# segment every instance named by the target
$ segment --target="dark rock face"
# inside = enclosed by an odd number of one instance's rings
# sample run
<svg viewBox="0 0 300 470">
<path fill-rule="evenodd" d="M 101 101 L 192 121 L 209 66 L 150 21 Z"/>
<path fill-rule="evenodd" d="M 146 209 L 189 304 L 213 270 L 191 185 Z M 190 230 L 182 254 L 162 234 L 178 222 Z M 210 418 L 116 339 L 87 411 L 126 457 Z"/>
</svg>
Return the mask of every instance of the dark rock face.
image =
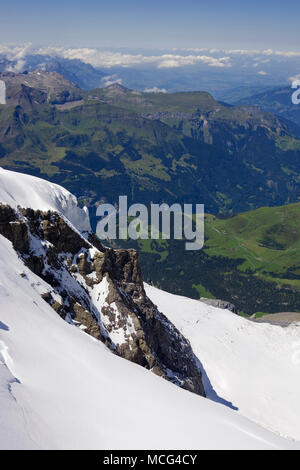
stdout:
<svg viewBox="0 0 300 470">
<path fill-rule="evenodd" d="M 72 90 L 71 91 L 67 90 L 65 90 L 58 93 L 51 98 L 50 101 L 51 104 L 63 104 L 76 101 L 81 101 L 82 97 L 79 93 Z"/>
<path fill-rule="evenodd" d="M 215 299 L 210 299 L 201 297 L 200 300 L 200 301 L 212 306 L 215 307 L 223 309 L 227 309 L 234 313 L 237 313 L 237 310 L 235 305 L 229 302 L 223 300 Z"/>
<path fill-rule="evenodd" d="M 8 206 L 0 205 L 0 233 L 7 238 L 13 243 L 15 249 L 25 254 L 29 253 L 29 242 L 27 228 L 24 222 L 20 220 L 17 221 L 17 217 L 13 210 Z"/>
<path fill-rule="evenodd" d="M 0 205 L 0 233 L 11 241 L 14 247 L 28 267 L 48 284 L 49 288 L 42 294 L 43 299 L 65 320 L 78 326 L 86 332 L 104 343 L 116 354 L 140 365 L 181 387 L 205 397 L 201 376 L 196 359 L 189 343 L 175 327 L 157 308 L 145 294 L 137 252 L 133 250 L 116 250 L 105 248 L 95 234 L 90 234 L 88 241 L 77 232 L 58 213 L 35 211 L 28 209 L 19 209 L 15 212 L 9 206 Z"/>
</svg>

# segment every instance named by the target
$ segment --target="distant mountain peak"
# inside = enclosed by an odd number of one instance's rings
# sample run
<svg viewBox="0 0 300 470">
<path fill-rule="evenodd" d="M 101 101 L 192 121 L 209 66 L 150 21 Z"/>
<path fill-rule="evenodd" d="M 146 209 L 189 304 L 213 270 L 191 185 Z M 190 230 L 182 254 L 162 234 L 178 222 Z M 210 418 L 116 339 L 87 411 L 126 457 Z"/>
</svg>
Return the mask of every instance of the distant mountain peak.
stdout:
<svg viewBox="0 0 300 470">
<path fill-rule="evenodd" d="M 130 90 L 121 84 L 119 83 L 114 83 L 104 88 L 109 89 L 113 89 L 128 90 L 128 91 Z"/>
<path fill-rule="evenodd" d="M 126 94 L 131 92 L 132 90 L 129 89 L 118 83 L 114 83 L 104 88 L 105 92 L 110 96 L 117 96 L 126 95 Z"/>
<path fill-rule="evenodd" d="M 30 83 L 32 86 L 37 88 L 42 85 L 45 86 L 50 86 L 54 87 L 62 84 L 68 87 L 78 87 L 70 81 L 64 78 L 62 75 L 55 71 L 46 71 L 42 69 L 37 69 L 32 71 L 25 71 L 21 73 L 12 72 L 8 71 L 0 73 L 0 78 L 3 80 L 11 81 L 15 84 L 19 84 L 23 83 L 26 84 Z"/>
<path fill-rule="evenodd" d="M 46 95 L 46 100 L 33 100 L 39 102 L 40 104 L 44 104 L 48 101 L 54 104 L 63 104 L 68 102 L 81 100 L 81 96 L 79 93 L 79 88 L 60 74 L 54 71 L 48 72 L 41 69 L 22 73 L 6 72 L 0 73 L 0 80 L 6 83 L 6 103 L 8 106 L 15 105 L 13 106 L 19 105 L 23 106 L 23 100 L 19 98 L 20 94 L 23 96 L 22 91 L 25 88 L 37 91 Z"/>
</svg>

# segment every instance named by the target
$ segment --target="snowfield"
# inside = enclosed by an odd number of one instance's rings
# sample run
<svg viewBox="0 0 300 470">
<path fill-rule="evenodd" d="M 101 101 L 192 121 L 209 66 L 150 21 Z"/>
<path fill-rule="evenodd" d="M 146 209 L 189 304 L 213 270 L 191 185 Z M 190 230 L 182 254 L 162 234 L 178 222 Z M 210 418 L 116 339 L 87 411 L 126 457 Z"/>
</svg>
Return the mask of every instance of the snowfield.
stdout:
<svg viewBox="0 0 300 470">
<path fill-rule="evenodd" d="M 77 206 L 77 198 L 72 194 L 61 186 L 51 183 L 39 178 L 24 174 L 6 170 L 0 167 L 0 202 L 9 205 L 15 209 L 18 205 L 22 208 L 30 208 L 43 211 L 53 210 L 64 216 L 74 227 L 83 232 L 91 230 L 88 212 L 86 208 L 82 209 Z"/>
<path fill-rule="evenodd" d="M 7 449 L 186 449 L 291 449 L 300 448 L 297 444 L 281 438 L 244 418 L 228 408 L 181 389 L 147 371 L 141 367 L 115 356 L 100 342 L 61 319 L 49 305 L 40 298 L 39 290 L 48 286 L 26 268 L 13 249 L 9 241 L 0 236 L 0 439 L 0 448 Z"/>
<path fill-rule="evenodd" d="M 216 394 L 222 399 L 232 403 L 239 413 L 281 435 L 300 441 L 300 324 L 285 328 L 264 323 L 256 323 L 238 316 L 227 310 L 223 310 L 206 305 L 202 302 L 171 294 L 146 285 L 146 291 L 148 296 L 190 342 L 194 352 L 201 362 L 209 380 L 206 384 L 207 395 L 216 400 Z"/>
</svg>

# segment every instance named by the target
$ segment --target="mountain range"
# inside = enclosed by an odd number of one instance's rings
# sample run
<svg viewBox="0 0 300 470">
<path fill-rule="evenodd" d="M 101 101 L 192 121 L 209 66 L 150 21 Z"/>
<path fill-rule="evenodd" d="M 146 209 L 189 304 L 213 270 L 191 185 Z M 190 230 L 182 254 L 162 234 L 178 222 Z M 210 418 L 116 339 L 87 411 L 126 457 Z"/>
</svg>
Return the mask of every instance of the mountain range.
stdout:
<svg viewBox="0 0 300 470">
<path fill-rule="evenodd" d="M 158 93 L 143 93 L 130 90 L 115 84 L 104 89 L 82 90 L 55 73 L 37 71 L 23 74 L 5 73 L 0 75 L 0 79 L 6 83 L 7 96 L 6 105 L 0 105 L 0 162 L 3 167 L 42 176 L 67 187 L 90 206 L 94 206 L 104 199 L 114 203 L 120 194 L 128 194 L 130 201 L 148 203 L 152 201 L 205 203 L 207 212 L 215 214 L 231 214 L 260 207 L 284 204 L 297 201 L 300 194 L 300 187 L 298 182 L 300 141 L 287 124 L 271 113 L 262 111 L 255 107 L 234 107 L 216 101 L 208 92 L 197 92 L 168 94 Z"/>
<path fill-rule="evenodd" d="M 217 101 L 207 92 L 164 93 L 144 93 L 128 89 L 118 84 L 99 89 L 83 90 L 56 72 L 38 70 L 21 74 L 9 72 L 0 73 L 0 80 L 5 83 L 5 104 L 0 105 L 0 165 L 5 168 L 38 176 L 63 185 L 77 196 L 81 204 L 89 207 L 92 226 L 95 230 L 97 205 L 102 201 L 117 203 L 119 195 L 126 194 L 131 202 L 204 203 L 206 214 L 230 219 L 222 220 L 208 215 L 206 219 L 206 240 L 204 250 L 193 255 L 185 253 L 182 242 L 171 241 L 133 244 L 141 250 L 141 262 L 145 276 L 164 289 L 195 298 L 204 297 L 222 298 L 235 304 L 238 310 L 243 313 L 293 311 L 300 310 L 297 245 L 298 207 L 300 192 L 300 143 L 297 124 L 258 107 L 246 105 L 233 106 Z M 242 216 L 232 217 L 237 213 L 246 211 Z M 190 268 L 196 261 L 197 269 Z"/>
</svg>

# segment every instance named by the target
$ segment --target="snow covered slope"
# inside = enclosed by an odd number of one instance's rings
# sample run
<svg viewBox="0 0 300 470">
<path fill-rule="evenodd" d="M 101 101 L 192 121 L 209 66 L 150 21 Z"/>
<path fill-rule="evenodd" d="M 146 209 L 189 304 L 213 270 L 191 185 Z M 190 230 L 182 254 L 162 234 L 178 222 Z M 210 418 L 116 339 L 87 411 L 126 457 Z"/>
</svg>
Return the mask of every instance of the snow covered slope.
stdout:
<svg viewBox="0 0 300 470">
<path fill-rule="evenodd" d="M 100 342 L 62 320 L 50 306 L 40 298 L 40 290 L 49 287 L 43 281 L 24 266 L 8 240 L 0 236 L 0 440 L 0 448 L 30 448 L 121 449 L 150 448 L 154 449 L 179 448 L 250 448 L 261 449 L 296 448 L 296 445 L 267 431 L 227 408 L 179 388 L 136 365 L 114 355 Z M 218 348 L 224 353 L 223 344 L 219 341 Z"/>
<path fill-rule="evenodd" d="M 58 185 L 51 183 L 39 178 L 7 170 L 0 167 L 0 202 L 10 205 L 12 208 L 16 208 L 18 205 L 23 208 L 30 208 L 43 211 L 51 210 L 55 211 L 64 216 L 80 231 L 91 231 L 88 213 L 86 209 L 82 209 L 77 206 L 77 198 L 65 189 Z"/>
<path fill-rule="evenodd" d="M 146 286 L 146 292 L 149 297 L 190 342 L 194 352 L 202 363 L 214 391 L 207 385 L 207 394 L 214 399 L 215 392 L 222 398 L 230 402 L 239 409 L 239 413 L 284 436 L 288 436 L 300 441 L 300 359 L 300 326 L 291 326 L 287 328 L 266 324 L 258 324 L 238 316 L 227 310 L 223 310 L 211 307 L 201 302 L 163 292 L 151 286 Z"/>
<path fill-rule="evenodd" d="M 6 238 L 0 235 L 0 449 L 133 449 L 137 448 L 170 449 L 182 448 L 191 449 L 247 449 L 300 448 L 300 444 L 281 438 L 226 407 L 179 388 L 147 370 L 112 353 L 108 335 L 104 345 L 99 339 L 99 324 L 106 326 L 117 346 L 119 337 L 116 332 L 124 334 L 126 325 L 135 330 L 129 319 L 135 310 L 138 337 L 149 360 L 149 370 L 154 364 L 169 368 L 176 363 L 179 369 L 201 378 L 198 363 L 188 343 L 165 317 L 159 313 L 146 297 L 136 257 L 133 253 L 95 248 L 56 213 L 42 214 L 24 210 L 13 211 L 1 205 L 1 232 Z M 247 329 L 242 320 L 230 316 L 227 325 L 220 312 L 220 326 L 213 313 L 217 310 L 197 302 L 175 297 L 151 288 L 150 294 L 180 328 L 190 325 L 185 331 L 213 383 L 221 382 L 219 390 L 227 384 L 228 393 L 222 393 L 222 397 L 244 404 L 259 387 L 283 386 L 280 392 L 286 392 L 292 370 L 284 371 L 283 362 L 268 376 L 264 370 L 257 376 L 250 394 L 237 377 L 239 370 L 244 381 L 243 370 L 251 367 L 245 350 L 267 354 L 267 366 L 275 358 L 272 338 L 268 338 L 270 351 L 266 353 L 265 338 Z M 0 202 L 15 208 L 19 206 L 36 210 L 58 212 L 80 231 L 88 231 L 90 227 L 87 212 L 78 208 L 76 198 L 61 187 L 37 178 L 0 169 Z M 245 414 L 287 435 L 297 436 L 296 432 L 285 432 L 281 414 L 275 406 L 283 406 L 284 398 L 270 389 L 270 394 L 264 399 L 274 398 L 275 404 L 272 411 L 279 420 L 278 426 L 271 426 L 267 419 L 259 419 L 246 410 Z M 129 346 L 122 357 L 127 357 L 137 339 L 131 330 L 126 336 Z M 199 312 L 203 315 L 201 344 L 197 348 Z M 237 354 L 230 356 L 232 340 L 238 343 Z M 286 338 L 274 335 L 282 350 Z M 292 419 L 289 407 L 285 426 L 291 427 Z M 115 312 L 108 307 L 117 301 L 121 311 Z M 95 338 L 84 332 L 97 326 Z M 159 350 L 168 362 L 160 364 Z M 231 360 L 237 361 L 233 368 L 228 365 Z M 210 396 L 214 399 L 214 392 L 207 386 Z M 143 329 L 137 322 L 143 316 Z M 257 408 L 260 412 L 262 404 L 258 399 Z M 148 338 L 153 350 L 146 347 Z M 294 380 L 295 393 L 300 392 Z M 279 383 L 275 385 L 275 373 Z"/>
</svg>

